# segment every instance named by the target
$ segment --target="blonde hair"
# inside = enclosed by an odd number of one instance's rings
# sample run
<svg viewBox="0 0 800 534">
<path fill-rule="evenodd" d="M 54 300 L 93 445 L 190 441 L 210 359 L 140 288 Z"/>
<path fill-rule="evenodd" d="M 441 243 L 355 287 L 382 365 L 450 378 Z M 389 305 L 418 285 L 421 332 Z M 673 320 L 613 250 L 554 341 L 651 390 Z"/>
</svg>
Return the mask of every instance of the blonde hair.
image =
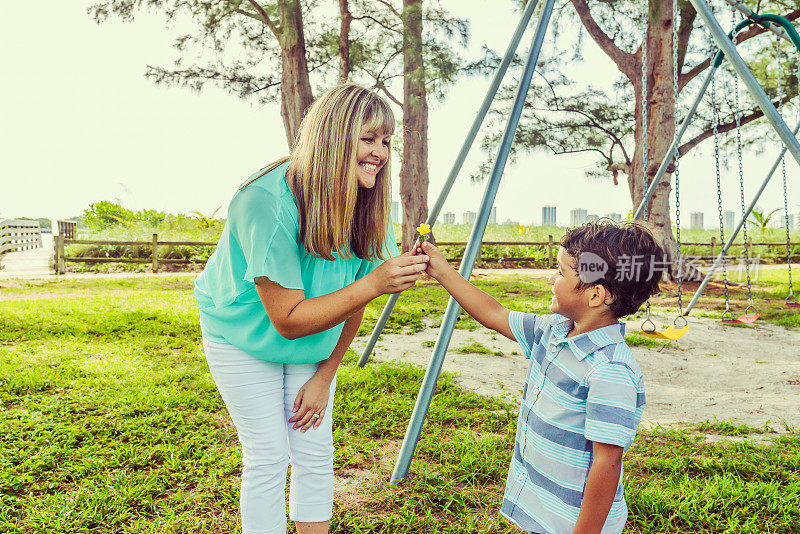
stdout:
<svg viewBox="0 0 800 534">
<path fill-rule="evenodd" d="M 300 237 L 308 253 L 332 261 L 334 251 L 341 257 L 377 258 L 384 259 L 384 248 L 389 220 L 390 172 L 389 159 L 377 174 L 374 186 L 368 189 L 359 187 L 356 174 L 358 141 L 363 133 L 372 131 L 390 135 L 394 133 L 395 121 L 390 106 L 375 93 L 354 84 L 345 84 L 333 88 L 322 95 L 310 106 L 300 126 L 296 142 L 289 158 L 290 162 L 287 172 L 288 181 L 294 193 L 300 216 Z"/>
</svg>

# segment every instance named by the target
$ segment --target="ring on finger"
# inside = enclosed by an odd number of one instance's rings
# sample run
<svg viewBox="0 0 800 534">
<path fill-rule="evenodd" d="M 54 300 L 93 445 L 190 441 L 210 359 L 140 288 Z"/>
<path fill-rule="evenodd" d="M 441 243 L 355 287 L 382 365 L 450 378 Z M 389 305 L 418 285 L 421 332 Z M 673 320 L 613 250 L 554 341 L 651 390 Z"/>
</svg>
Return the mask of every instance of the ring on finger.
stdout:
<svg viewBox="0 0 800 534">
<path fill-rule="evenodd" d="M 318 413 L 314 413 L 313 415 L 312 413 L 312 418 L 315 419 L 319 418 L 321 415 Z"/>
</svg>

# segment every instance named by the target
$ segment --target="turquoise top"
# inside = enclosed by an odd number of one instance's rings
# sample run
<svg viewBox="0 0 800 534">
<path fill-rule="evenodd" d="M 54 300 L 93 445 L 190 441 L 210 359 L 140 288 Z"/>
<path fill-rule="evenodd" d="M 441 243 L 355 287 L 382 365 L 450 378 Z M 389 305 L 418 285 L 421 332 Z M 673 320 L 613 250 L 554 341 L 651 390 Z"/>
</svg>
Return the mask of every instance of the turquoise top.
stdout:
<svg viewBox="0 0 800 534">
<path fill-rule="evenodd" d="M 299 234 L 299 215 L 294 196 L 286 181 L 288 161 L 236 192 L 229 206 L 227 220 L 216 249 L 196 281 L 194 293 L 199 307 L 201 329 L 204 337 L 214 342 L 231 344 L 255 357 L 268 361 L 297 364 L 315 363 L 327 359 L 331 354 L 340 336 L 344 322 L 325 331 L 292 340 L 282 337 L 272 325 L 257 294 L 254 281 L 258 277 L 265 277 L 287 289 L 302 289 L 306 298 L 312 298 L 338 291 L 371 272 L 383 261 L 356 258 L 342 259 L 335 253 L 333 262 L 306 253 Z M 387 233 L 386 253 L 391 257 L 398 254 L 391 223 Z"/>
</svg>

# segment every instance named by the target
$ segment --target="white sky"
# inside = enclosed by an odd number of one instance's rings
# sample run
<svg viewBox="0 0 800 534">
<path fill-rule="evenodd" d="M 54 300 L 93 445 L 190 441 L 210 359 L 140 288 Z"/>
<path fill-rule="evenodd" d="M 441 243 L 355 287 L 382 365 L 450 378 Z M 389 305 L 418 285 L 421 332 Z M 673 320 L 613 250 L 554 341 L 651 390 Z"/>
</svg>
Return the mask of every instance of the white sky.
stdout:
<svg viewBox="0 0 800 534">
<path fill-rule="evenodd" d="M 288 151 L 278 105 L 254 106 L 209 85 L 200 95 L 185 89 L 158 87 L 143 77 L 146 65 L 169 66 L 176 54 L 171 45 L 174 35 L 157 15 L 141 15 L 131 25 L 112 20 L 98 27 L 85 12 L 88 1 L 44 0 L 36 4 L 38 12 L 48 16 L 33 16 L 26 2 L 6 2 L 0 22 L 0 38 L 4 71 L 0 92 L 0 218 L 25 216 L 59 218 L 80 214 L 93 201 L 120 199 L 126 207 L 187 213 L 196 210 L 208 214 L 221 205 L 223 213 L 237 185 L 252 172 Z M 592 213 L 627 212 L 631 209 L 627 186 L 587 180 L 583 173 L 592 166 L 592 155 L 555 156 L 538 154 L 508 165 L 496 202 L 499 222 L 510 219 L 539 225 L 542 205 L 556 205 L 560 225 L 569 223 L 569 209 L 581 207 Z M 431 103 L 429 136 L 430 204 L 435 200 L 490 82 L 486 79 L 465 79 L 452 88 L 443 103 Z M 493 10 L 479 0 L 442 0 L 445 7 L 471 21 L 473 51 L 485 43 L 502 55 L 518 19 L 508 0 L 492 2 Z M 687 226 L 690 212 L 703 210 L 707 227 L 716 220 L 713 162 L 708 145 L 682 159 L 682 213 Z M 443 210 L 456 212 L 458 223 L 464 210 L 477 210 L 485 184 L 471 184 L 469 175 L 485 156 L 475 145 Z M 588 77 L 595 83 L 609 83 L 617 68 L 586 38 L 586 62 L 568 67 L 570 73 Z M 749 198 L 763 179 L 778 150 L 773 145 L 760 157 L 745 157 L 746 189 Z M 725 209 L 739 210 L 737 179 L 729 170 L 724 177 Z M 783 205 L 778 174 L 759 204 L 770 210 Z M 800 195 L 796 163 L 789 161 L 790 209 L 797 213 Z M 394 157 L 394 199 L 398 201 L 399 161 Z M 525 55 L 531 39 L 525 36 L 519 51 Z M 546 57 L 552 36 L 545 43 L 542 57 Z"/>
</svg>

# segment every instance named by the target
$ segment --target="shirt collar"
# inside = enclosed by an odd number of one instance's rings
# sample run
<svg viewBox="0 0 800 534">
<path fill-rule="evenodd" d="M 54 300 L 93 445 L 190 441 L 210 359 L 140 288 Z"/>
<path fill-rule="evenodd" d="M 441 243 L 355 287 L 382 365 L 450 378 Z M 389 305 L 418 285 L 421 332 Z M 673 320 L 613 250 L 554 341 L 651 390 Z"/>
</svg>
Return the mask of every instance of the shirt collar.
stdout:
<svg viewBox="0 0 800 534">
<path fill-rule="evenodd" d="M 573 327 L 575 322 L 565 317 L 561 316 L 552 326 L 552 343 L 555 345 L 568 345 L 578 360 L 583 360 L 591 353 L 613 344 L 624 343 L 625 323 L 618 323 L 610 325 L 568 338 L 566 337 Z"/>
</svg>

